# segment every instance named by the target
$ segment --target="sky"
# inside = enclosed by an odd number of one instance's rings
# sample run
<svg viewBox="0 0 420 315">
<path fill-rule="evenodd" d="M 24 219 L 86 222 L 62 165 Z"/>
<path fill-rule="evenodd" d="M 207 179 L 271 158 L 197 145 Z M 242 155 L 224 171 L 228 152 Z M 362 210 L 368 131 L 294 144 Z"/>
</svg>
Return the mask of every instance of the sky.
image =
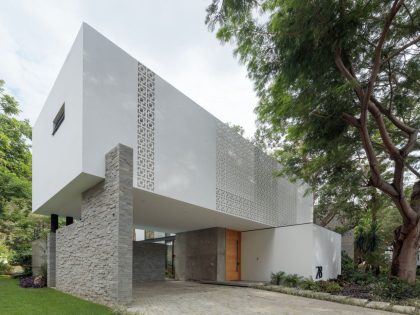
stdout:
<svg viewBox="0 0 420 315">
<path fill-rule="evenodd" d="M 251 137 L 255 130 L 255 115 L 253 111 L 257 103 L 252 83 L 246 76 L 246 70 L 233 55 L 233 46 L 229 44 L 222 45 L 204 23 L 207 6 L 211 0 L 70 0 L 5 0 L 0 11 L 0 79 L 6 80 L 6 89 L 20 102 L 22 111 L 21 118 L 27 118 L 33 124 L 36 120 L 82 23 L 87 23 L 155 72 L 212 114 L 222 121 L 240 125 L 245 129 L 245 136 Z"/>
</svg>

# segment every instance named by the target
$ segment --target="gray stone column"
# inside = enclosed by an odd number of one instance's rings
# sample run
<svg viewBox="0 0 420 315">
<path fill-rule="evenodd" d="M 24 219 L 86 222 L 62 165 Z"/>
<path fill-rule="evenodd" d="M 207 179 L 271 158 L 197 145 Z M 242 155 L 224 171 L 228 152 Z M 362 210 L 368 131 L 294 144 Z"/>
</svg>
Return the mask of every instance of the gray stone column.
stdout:
<svg viewBox="0 0 420 315">
<path fill-rule="evenodd" d="M 117 257 L 117 302 L 124 303 L 131 301 L 132 297 L 132 293 L 133 251 L 133 236 L 132 232 L 133 226 L 133 150 L 126 146 L 119 144 L 115 149 L 108 153 L 106 157 L 107 171 L 109 179 L 112 173 L 108 169 L 118 169 L 117 175 L 119 179 L 112 181 L 114 199 L 117 205 L 116 214 L 116 218 L 118 221 L 117 234 L 118 232 L 117 243 L 118 252 Z"/>
<path fill-rule="evenodd" d="M 113 304 L 124 304 L 130 302 L 132 298 L 133 241 L 132 237 L 133 219 L 133 149 L 120 144 L 105 155 L 105 180 L 84 192 L 82 196 L 81 220 L 57 230 L 57 289 L 74 294 L 82 296 L 95 301 Z"/>
<path fill-rule="evenodd" d="M 49 233 L 47 239 L 47 286 L 50 287 L 55 287 L 56 285 L 56 233 Z"/>
</svg>

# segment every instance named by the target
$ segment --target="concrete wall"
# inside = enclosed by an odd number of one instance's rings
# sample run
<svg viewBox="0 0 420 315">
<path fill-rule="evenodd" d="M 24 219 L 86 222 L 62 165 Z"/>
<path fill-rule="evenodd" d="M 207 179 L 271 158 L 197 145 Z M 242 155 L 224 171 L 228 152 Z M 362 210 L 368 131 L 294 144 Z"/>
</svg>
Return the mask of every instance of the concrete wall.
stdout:
<svg viewBox="0 0 420 315">
<path fill-rule="evenodd" d="M 104 161 L 103 156 L 118 143 L 126 145 L 136 151 L 137 133 L 137 61 L 127 53 L 86 24 L 83 24 L 83 104 L 83 143 L 79 144 L 83 146 L 83 172 L 103 177 L 104 173 Z M 133 170 L 135 173 L 137 161 L 133 161 L 134 165 Z"/>
<path fill-rule="evenodd" d="M 354 255 L 355 247 L 354 243 L 355 241 L 354 232 L 353 230 L 349 230 L 342 235 L 342 251 L 346 252 L 349 256 L 350 258 L 354 259 Z"/>
<path fill-rule="evenodd" d="M 74 43 L 47 98 L 40 114 L 33 127 L 32 140 L 32 150 L 33 154 L 32 167 L 32 185 L 33 189 L 32 193 L 33 211 L 38 208 L 80 174 L 82 167 L 82 106 L 83 58 L 83 33 L 81 29 Z M 65 104 L 65 118 L 57 132 L 52 136 L 53 121 L 64 102 Z"/>
<path fill-rule="evenodd" d="M 323 274 L 322 279 L 328 279 L 335 278 L 341 274 L 341 235 L 337 233 L 317 225 L 312 224 L 313 231 L 312 244 L 313 262 L 312 269 L 312 276 L 315 280 L 316 276 L 316 270 L 313 266 L 322 266 Z"/>
<path fill-rule="evenodd" d="M 31 243 L 32 253 L 31 257 L 32 273 L 36 276 L 43 275 L 47 266 L 47 240 L 46 238 L 42 238 L 36 240 Z"/>
<path fill-rule="evenodd" d="M 56 265 L 57 267 L 56 260 L 56 233 L 49 233 L 47 237 L 47 286 L 50 287 L 55 287 L 56 285 Z"/>
<path fill-rule="evenodd" d="M 216 206 L 216 195 L 215 191 L 216 183 L 216 118 L 161 78 L 156 75 L 155 86 L 155 127 L 154 136 L 155 148 L 154 161 L 155 165 L 154 180 L 155 192 L 159 194 L 214 210 Z"/>
<path fill-rule="evenodd" d="M 57 264 L 56 288 L 63 291 L 82 296 L 97 301 L 108 303 L 124 303 L 131 300 L 132 292 L 132 257 L 133 253 L 132 230 L 133 205 L 132 186 L 132 149 L 119 144 L 106 155 L 106 171 L 105 180 L 87 191 L 83 195 L 81 220 L 63 228 L 58 229 L 56 235 Z"/>
<path fill-rule="evenodd" d="M 133 242 L 133 284 L 138 284 L 144 281 L 161 281 L 165 280 L 165 266 L 166 244 L 139 242 Z"/>
<path fill-rule="evenodd" d="M 334 278 L 340 273 L 341 261 L 341 256 L 336 253 L 340 253 L 341 241 L 339 234 L 320 228 L 312 224 L 299 225 L 242 232 L 242 246 L 241 251 L 242 267 L 241 271 L 242 275 L 242 280 L 257 281 L 269 281 L 271 274 L 280 271 L 290 274 L 297 274 L 307 278 L 311 278 L 315 279 L 316 273 L 316 266 L 323 266 L 323 279 Z"/>
<path fill-rule="evenodd" d="M 242 276 L 242 280 L 257 281 L 269 281 L 271 273 L 281 271 L 291 274 L 298 274 L 305 277 L 312 277 L 312 228 L 311 224 L 301 225 L 261 230 L 242 232 L 241 254 L 242 266 L 241 272 Z"/>
<path fill-rule="evenodd" d="M 200 280 L 225 281 L 225 229 L 221 228 L 211 228 L 207 229 L 180 233 L 176 234 L 174 253 L 175 255 L 175 278 L 179 280 Z"/>
</svg>

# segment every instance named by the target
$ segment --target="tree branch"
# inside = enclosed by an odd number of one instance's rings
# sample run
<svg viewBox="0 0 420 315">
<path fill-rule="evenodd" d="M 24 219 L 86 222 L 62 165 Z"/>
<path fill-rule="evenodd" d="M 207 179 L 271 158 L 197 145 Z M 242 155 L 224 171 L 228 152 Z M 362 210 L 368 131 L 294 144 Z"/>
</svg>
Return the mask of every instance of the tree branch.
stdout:
<svg viewBox="0 0 420 315">
<path fill-rule="evenodd" d="M 407 168 L 408 169 L 416 176 L 420 179 L 420 173 L 411 166 L 410 164 L 406 163 L 405 165 Z"/>
<path fill-rule="evenodd" d="M 342 116 L 343 120 L 344 120 L 348 123 L 354 127 L 358 129 L 360 129 L 360 121 L 358 119 L 351 115 L 347 113 L 343 113 Z"/>
<path fill-rule="evenodd" d="M 401 47 L 395 51 L 393 52 L 386 58 L 381 62 L 381 66 L 382 65 L 386 63 L 399 54 L 406 49 L 420 41 L 420 36 L 418 36 L 411 41 Z"/>
<path fill-rule="evenodd" d="M 371 100 L 381 112 L 383 114 L 398 128 L 404 132 L 408 135 L 412 133 L 416 132 L 416 129 L 411 127 L 407 125 L 397 118 L 389 111 L 373 96 L 371 96 Z"/>
<path fill-rule="evenodd" d="M 360 121 L 361 119 L 362 129 L 366 125 L 367 117 L 367 111 L 368 103 L 370 99 L 373 89 L 374 84 L 381 66 L 381 61 L 382 49 L 387 35 L 389 31 L 391 25 L 397 13 L 403 4 L 404 0 L 394 0 L 391 10 L 387 18 L 379 39 L 374 52 L 374 56 L 372 70 L 371 74 L 362 104 Z"/>
</svg>

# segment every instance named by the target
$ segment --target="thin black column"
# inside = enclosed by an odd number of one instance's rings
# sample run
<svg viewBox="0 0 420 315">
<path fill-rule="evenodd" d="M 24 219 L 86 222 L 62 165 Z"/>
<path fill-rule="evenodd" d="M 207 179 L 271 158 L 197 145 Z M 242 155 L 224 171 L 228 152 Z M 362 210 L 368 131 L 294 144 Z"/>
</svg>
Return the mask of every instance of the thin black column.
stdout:
<svg viewBox="0 0 420 315">
<path fill-rule="evenodd" d="M 66 226 L 73 224 L 73 217 L 66 217 Z"/>
<path fill-rule="evenodd" d="M 54 233 L 55 233 L 58 228 L 58 215 L 54 214 L 51 214 L 51 232 Z"/>
</svg>

